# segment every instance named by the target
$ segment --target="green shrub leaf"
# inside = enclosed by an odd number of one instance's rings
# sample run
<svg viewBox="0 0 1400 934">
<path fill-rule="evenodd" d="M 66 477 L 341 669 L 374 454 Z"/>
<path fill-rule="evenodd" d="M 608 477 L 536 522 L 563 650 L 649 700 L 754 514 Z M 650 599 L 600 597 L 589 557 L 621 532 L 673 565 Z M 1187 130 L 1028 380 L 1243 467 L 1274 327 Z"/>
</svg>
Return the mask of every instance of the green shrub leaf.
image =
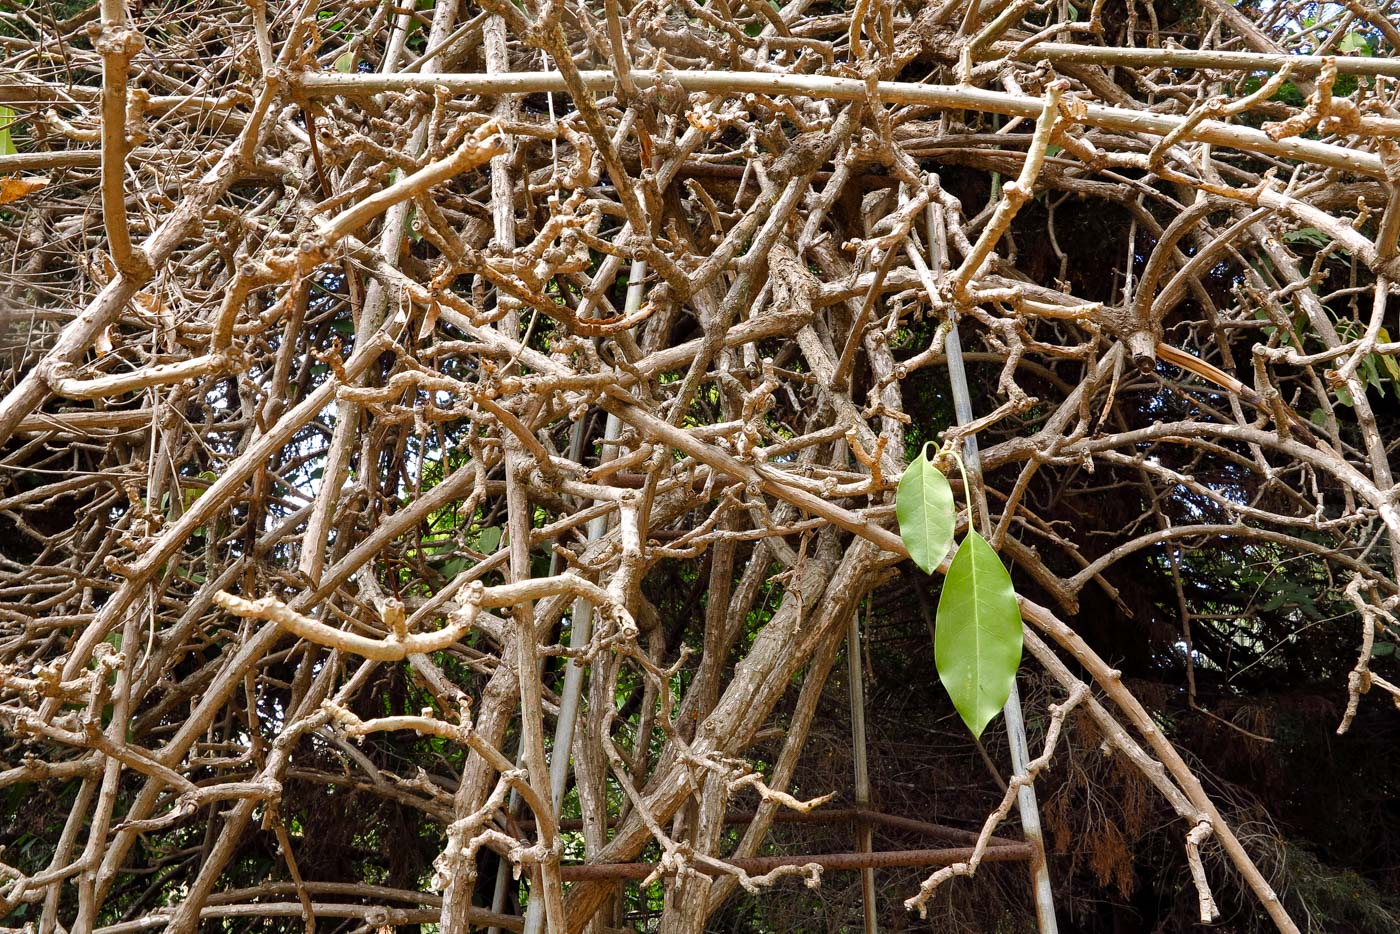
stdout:
<svg viewBox="0 0 1400 934">
<path fill-rule="evenodd" d="M 972 733 L 979 738 L 986 725 L 1002 710 L 1009 696 L 1022 653 L 1022 621 L 1011 577 L 990 545 L 976 531 L 969 531 L 951 562 L 938 604 L 935 637 L 935 659 L 938 673 L 955 706 Z"/>
<path fill-rule="evenodd" d="M 926 447 L 901 476 L 897 491 L 896 511 L 901 537 L 914 562 L 927 573 L 932 573 L 941 563 L 952 544 L 956 520 L 956 512 L 951 488 L 945 476 L 926 459 Z"/>
</svg>

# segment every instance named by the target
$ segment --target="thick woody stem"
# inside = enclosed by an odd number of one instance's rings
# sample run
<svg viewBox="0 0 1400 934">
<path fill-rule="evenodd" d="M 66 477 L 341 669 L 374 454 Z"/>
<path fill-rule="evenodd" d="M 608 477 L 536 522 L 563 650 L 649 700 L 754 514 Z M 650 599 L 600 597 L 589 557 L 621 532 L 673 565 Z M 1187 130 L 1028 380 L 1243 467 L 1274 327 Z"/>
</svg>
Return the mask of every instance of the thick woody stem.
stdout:
<svg viewBox="0 0 1400 934">
<path fill-rule="evenodd" d="M 1033 197 L 1035 184 L 1039 175 L 1059 117 L 1059 100 L 1066 86 L 1063 82 L 1053 82 L 1047 87 L 1029 151 L 1018 179 L 1003 186 L 1003 196 L 992 217 L 968 256 L 951 276 L 953 293 L 960 305 L 970 302 L 969 288 L 1022 206 Z"/>
<path fill-rule="evenodd" d="M 1023 618 L 1049 635 L 1093 675 L 1095 681 L 1125 714 L 1193 804 L 1207 820 L 1229 857 L 1280 931 L 1295 934 L 1298 930 L 1278 896 L 1225 822 L 1202 786 L 1197 776 L 1157 726 L 1152 717 L 1122 682 L 1120 673 L 1110 668 L 1070 627 L 1039 605 L 1023 598 L 1021 602 Z"/>
<path fill-rule="evenodd" d="M 144 47 L 140 34 L 130 28 L 125 0 L 101 0 L 101 24 L 94 44 L 102 57 L 102 207 L 108 242 L 116 268 L 125 276 L 135 279 L 144 279 L 150 275 L 150 260 L 141 249 L 132 243 L 126 205 L 125 166 L 127 150 L 128 85 L 131 60 Z"/>
<path fill-rule="evenodd" d="M 161 5 L 102 0 L 59 21 L 40 3 L 4 13 L 0 102 L 0 416 L 0 790 L 39 806 L 8 816 L 34 838 L 0 862 L 0 907 L 46 934 L 274 923 L 297 927 L 410 924 L 598 934 L 653 920 L 662 934 L 700 934 L 760 890 L 773 924 L 803 927 L 779 878 L 861 869 L 861 889 L 825 878 L 829 922 L 875 928 L 879 866 L 925 865 L 926 889 L 897 893 L 922 909 L 934 885 L 995 860 L 1040 861 L 1034 847 L 992 836 L 1076 720 L 1099 747 L 1074 760 L 1097 785 L 1118 769 L 1140 773 L 1178 820 L 1141 830 L 1182 846 L 1194 887 L 1162 910 L 1211 918 L 1262 904 L 1281 930 L 1294 930 L 1254 852 L 1205 791 L 1205 770 L 1246 787 L 1245 764 L 1204 744 L 1218 727 L 1286 767 L 1286 746 L 1257 711 L 1334 653 L 1334 633 L 1254 590 L 1262 554 L 1308 613 L 1347 614 L 1346 745 L 1372 752 L 1393 697 L 1400 530 L 1385 393 L 1400 379 L 1391 298 L 1400 279 L 1400 119 L 1394 111 L 1400 34 L 1370 0 L 1333 5 L 1300 30 L 1302 0 L 1254 16 L 1229 0 L 1205 0 L 1201 28 L 1160 22 L 1152 5 L 1067 2 L 672 3 L 434 0 L 431 15 L 408 4 L 193 0 Z M 1064 613 L 1023 601 L 1025 649 L 1060 695 L 1042 756 L 1031 763 L 1008 712 L 1014 774 L 984 807 L 950 795 L 975 747 L 935 718 L 909 733 L 906 709 L 926 688 L 897 682 L 929 646 L 902 628 L 908 556 L 894 523 L 905 456 L 935 433 L 982 451 L 969 476 L 974 517 L 1022 584 L 1049 594 Z M 357 852 L 351 876 L 323 882 L 314 848 L 399 833 L 443 842 L 422 893 L 378 881 L 423 877 L 415 846 Z M 865 851 L 877 829 L 953 835 L 957 849 L 811 854 L 825 820 L 855 821 Z M 872 690 L 850 719 L 825 686 L 857 606 L 866 609 L 866 656 L 847 659 Z M 853 786 L 861 808 L 830 810 L 853 771 L 842 746 L 814 760 L 824 736 L 866 728 L 870 757 Z M 977 836 L 873 811 L 870 802 L 985 823 Z M 925 779 L 890 782 L 891 755 L 937 753 Z M 1305 846 L 1309 828 L 1266 788 L 1258 800 Z M 662 891 L 659 918 L 626 917 L 640 882 Z M 937 420 L 943 363 L 955 374 L 956 426 Z M 1192 702 L 1168 720 L 1135 679 Z M 1195 679 L 1209 669 L 1230 680 L 1231 707 Z M 1073 834 L 1089 819 L 1071 807 L 1054 824 Z M 789 852 L 764 856 L 777 820 Z M 1236 905 L 1215 904 L 1225 870 Z M 921 167 L 948 164 L 947 189 Z M 528 916 L 507 914 L 528 884 Z M 1115 608 L 1133 627 L 1096 624 Z"/>
</svg>

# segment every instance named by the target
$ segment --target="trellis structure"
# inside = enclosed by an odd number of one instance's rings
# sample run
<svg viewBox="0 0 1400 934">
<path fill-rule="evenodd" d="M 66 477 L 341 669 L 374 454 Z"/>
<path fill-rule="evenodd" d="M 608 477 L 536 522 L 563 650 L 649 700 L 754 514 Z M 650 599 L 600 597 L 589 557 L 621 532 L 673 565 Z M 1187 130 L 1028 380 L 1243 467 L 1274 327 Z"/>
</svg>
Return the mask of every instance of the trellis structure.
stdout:
<svg viewBox="0 0 1400 934">
<path fill-rule="evenodd" d="M 939 884 L 1033 850 L 994 835 L 1021 790 L 1050 764 L 1068 716 L 1084 717 L 1175 811 L 1204 921 L 1219 913 L 1200 849 L 1214 848 L 1278 930 L 1297 931 L 1287 906 L 1154 716 L 1071 623 L 1089 593 L 1128 617 L 1112 569 L 1147 548 L 1174 569 L 1186 678 L 1220 636 L 1181 584 L 1188 542 L 1221 536 L 1326 563 L 1362 629 L 1344 728 L 1372 688 L 1400 692 L 1371 667 L 1372 647 L 1393 637 L 1400 529 L 1386 420 L 1368 395 L 1396 364 L 1384 313 L 1400 271 L 1400 41 L 1392 7 L 1340 4 L 1305 29 L 1283 3 L 1260 26 L 1224 0 L 1205 0 L 1186 49 L 1160 30 L 1176 5 L 1048 3 L 579 2 L 277 2 L 158 4 L 9 4 L 1 117 L 8 375 L 0 397 L 0 784 L 42 805 L 3 818 L 24 845 L 0 855 L 0 911 L 41 932 L 189 931 L 214 918 L 421 925 L 604 932 L 622 919 L 622 878 L 660 881 L 663 931 L 697 932 L 740 886 L 756 891 L 811 867 L 941 866 L 905 904 L 921 910 Z M 951 831 L 860 808 L 822 814 L 823 789 L 791 787 L 818 702 L 860 605 L 908 557 L 893 522 L 893 489 L 912 451 L 941 435 L 950 450 L 981 439 L 966 495 L 986 500 L 987 536 L 1017 573 L 1028 654 L 1063 693 L 982 831 L 943 849 L 798 857 L 762 855 L 770 826 L 791 813 L 947 835 Z M 1061 499 L 1096 498 L 1093 470 L 1132 490 L 1133 514 L 1104 542 L 1047 518 Z M 1128 243 L 1074 244 L 1056 222 L 1085 201 L 1123 214 Z M 930 382 L 960 333 L 981 395 L 964 418 Z M 510 873 L 478 879 L 487 849 L 528 879 L 530 916 L 508 913 Z M 342 841 L 335 879 L 301 871 L 330 838 Z M 350 795 L 371 815 L 357 844 L 341 810 Z M 1281 634 L 1262 616 L 1243 644 L 1265 646 Z"/>
</svg>

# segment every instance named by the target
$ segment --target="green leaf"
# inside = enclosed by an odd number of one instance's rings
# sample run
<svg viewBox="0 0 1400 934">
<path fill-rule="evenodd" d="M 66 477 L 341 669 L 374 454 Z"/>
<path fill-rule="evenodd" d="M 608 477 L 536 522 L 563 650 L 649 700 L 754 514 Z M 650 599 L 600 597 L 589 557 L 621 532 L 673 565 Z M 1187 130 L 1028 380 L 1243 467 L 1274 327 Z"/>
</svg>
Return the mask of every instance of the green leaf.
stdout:
<svg viewBox="0 0 1400 934">
<path fill-rule="evenodd" d="M 1360 52 L 1364 56 L 1371 56 L 1373 52 L 1365 36 L 1356 32 L 1350 32 L 1336 46 L 1338 50 L 1344 53 Z"/>
<path fill-rule="evenodd" d="M 1400 383 L 1400 366 L 1391 356 L 1378 354 L 1372 356 L 1378 358 L 1394 382 Z M 1387 329 L 1383 327 L 1378 330 L 1378 338 L 1383 343 L 1391 343 L 1392 339 Z"/>
<path fill-rule="evenodd" d="M 1318 247 L 1324 247 L 1330 242 L 1330 238 L 1319 229 L 1312 227 L 1304 227 L 1296 230 L 1284 232 L 1284 241 L 1288 243 L 1308 243 Z"/>
<path fill-rule="evenodd" d="M 975 737 L 979 737 L 988 724 L 1006 704 L 1022 655 L 1022 623 L 1016 596 L 1009 574 L 987 541 L 974 531 L 969 531 L 951 562 L 938 605 L 935 636 L 935 660 L 939 676 L 957 710 Z"/>
<path fill-rule="evenodd" d="M 951 488 L 945 476 L 926 459 L 927 445 L 907 468 L 899 482 L 896 500 L 896 511 L 901 537 L 914 562 L 927 573 L 932 573 L 941 563 L 952 543 L 956 520 L 956 512 Z"/>
<path fill-rule="evenodd" d="M 1368 385 L 1379 390 L 1381 395 L 1384 396 L 1384 388 L 1376 362 L 1377 355 L 1371 354 L 1363 360 L 1359 368 L 1363 381 Z"/>
<path fill-rule="evenodd" d="M 196 475 L 195 479 L 207 481 L 205 486 L 190 486 L 182 487 L 182 500 L 184 511 L 190 509 L 193 504 L 207 489 L 211 485 L 218 480 L 218 475 L 214 471 L 206 470 Z"/>
<path fill-rule="evenodd" d="M 483 529 L 478 533 L 472 546 L 476 550 L 487 555 L 493 554 L 498 548 L 501 542 L 504 530 L 502 526 L 491 526 Z"/>
<path fill-rule="evenodd" d="M 9 155 L 17 153 L 17 149 L 12 141 L 10 127 L 14 121 L 14 109 L 4 106 L 0 106 L 0 155 Z"/>
</svg>

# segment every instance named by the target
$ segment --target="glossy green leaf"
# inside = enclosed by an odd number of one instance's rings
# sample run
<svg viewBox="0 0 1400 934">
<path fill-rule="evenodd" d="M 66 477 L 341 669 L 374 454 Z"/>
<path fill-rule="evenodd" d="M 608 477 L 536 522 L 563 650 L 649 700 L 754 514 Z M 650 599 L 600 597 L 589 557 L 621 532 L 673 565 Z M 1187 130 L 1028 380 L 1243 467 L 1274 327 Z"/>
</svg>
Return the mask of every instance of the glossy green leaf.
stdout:
<svg viewBox="0 0 1400 934">
<path fill-rule="evenodd" d="M 930 574 L 940 565 L 952 544 L 956 520 L 956 512 L 951 488 L 945 476 L 926 459 L 926 447 L 904 472 L 897 489 L 896 511 L 901 537 L 915 564 Z"/>
<path fill-rule="evenodd" d="M 986 726 L 1004 706 L 1011 691 L 1022 654 L 1022 622 L 1011 577 L 990 545 L 974 531 L 969 531 L 951 562 L 938 605 L 935 638 L 935 659 L 938 673 L 955 706 L 973 734 L 979 737 Z"/>
</svg>

